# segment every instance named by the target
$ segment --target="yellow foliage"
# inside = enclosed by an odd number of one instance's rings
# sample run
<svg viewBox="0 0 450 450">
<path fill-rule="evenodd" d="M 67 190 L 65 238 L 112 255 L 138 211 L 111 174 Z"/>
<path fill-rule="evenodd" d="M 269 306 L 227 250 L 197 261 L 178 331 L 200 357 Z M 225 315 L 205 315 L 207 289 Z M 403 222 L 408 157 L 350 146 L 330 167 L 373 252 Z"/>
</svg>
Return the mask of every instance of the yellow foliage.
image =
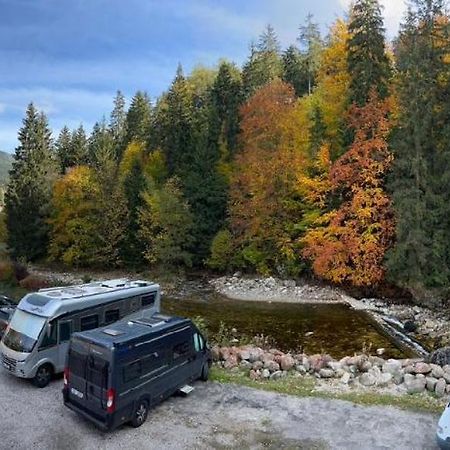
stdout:
<svg viewBox="0 0 450 450">
<path fill-rule="evenodd" d="M 119 175 L 122 180 L 130 173 L 133 166 L 136 161 L 138 161 L 142 164 L 144 164 L 145 158 L 145 146 L 142 142 L 132 141 L 127 147 L 125 151 L 119 167 Z"/>
</svg>

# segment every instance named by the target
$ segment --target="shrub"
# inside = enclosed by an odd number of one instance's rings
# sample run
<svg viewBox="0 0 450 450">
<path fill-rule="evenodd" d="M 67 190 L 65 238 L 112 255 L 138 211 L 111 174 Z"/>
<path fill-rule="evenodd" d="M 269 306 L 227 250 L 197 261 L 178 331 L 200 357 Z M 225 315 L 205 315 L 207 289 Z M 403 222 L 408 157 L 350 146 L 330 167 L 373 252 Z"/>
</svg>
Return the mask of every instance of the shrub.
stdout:
<svg viewBox="0 0 450 450">
<path fill-rule="evenodd" d="M 231 232 L 226 229 L 218 232 L 214 238 L 211 245 L 211 254 L 209 258 L 206 263 L 210 268 L 215 269 L 221 271 L 225 271 L 230 268 L 233 256 L 234 255 L 233 240 Z"/>
<path fill-rule="evenodd" d="M 7 260 L 3 260 L 5 261 L 0 261 L 0 282 L 8 284 L 15 285 L 16 284 L 16 280 L 15 276 L 14 267 L 11 261 Z"/>
<path fill-rule="evenodd" d="M 24 263 L 18 261 L 14 261 L 13 264 L 14 275 L 15 279 L 18 283 L 29 276 L 29 273 L 27 267 Z"/>
<path fill-rule="evenodd" d="M 49 280 L 46 279 L 37 275 L 29 275 L 19 283 L 21 287 L 30 291 L 36 291 L 40 289 L 49 287 L 50 285 Z"/>
</svg>

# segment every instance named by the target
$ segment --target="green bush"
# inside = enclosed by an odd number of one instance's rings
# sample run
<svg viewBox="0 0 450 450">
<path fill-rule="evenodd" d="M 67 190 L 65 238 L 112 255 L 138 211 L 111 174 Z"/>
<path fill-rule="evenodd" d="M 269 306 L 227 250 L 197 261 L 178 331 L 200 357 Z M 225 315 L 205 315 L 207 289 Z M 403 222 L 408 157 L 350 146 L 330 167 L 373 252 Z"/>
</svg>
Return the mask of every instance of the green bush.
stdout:
<svg viewBox="0 0 450 450">
<path fill-rule="evenodd" d="M 233 258 L 235 251 L 233 243 L 233 238 L 231 233 L 227 228 L 218 232 L 214 238 L 211 245 L 211 252 L 210 256 L 206 262 L 207 266 L 214 270 L 225 271 L 231 268 Z"/>
</svg>

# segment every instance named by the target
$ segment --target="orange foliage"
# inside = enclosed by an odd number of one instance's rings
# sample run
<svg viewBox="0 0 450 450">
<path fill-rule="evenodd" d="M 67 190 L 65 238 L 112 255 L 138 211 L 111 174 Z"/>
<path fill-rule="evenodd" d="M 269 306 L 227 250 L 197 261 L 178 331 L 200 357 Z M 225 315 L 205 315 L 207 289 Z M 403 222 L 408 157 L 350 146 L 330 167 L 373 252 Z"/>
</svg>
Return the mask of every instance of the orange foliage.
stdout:
<svg viewBox="0 0 450 450">
<path fill-rule="evenodd" d="M 337 283 L 349 283 L 359 286 L 366 286 L 379 283 L 384 277 L 383 259 L 386 251 L 392 244 L 395 226 L 391 202 L 383 188 L 385 176 L 394 158 L 388 149 L 387 138 L 390 128 L 388 116 L 391 107 L 389 101 L 380 101 L 374 93 L 369 102 L 361 108 L 353 107 L 350 112 L 350 123 L 355 131 L 355 139 L 351 148 L 333 166 L 330 172 L 330 180 L 332 191 L 344 200 L 340 208 L 321 217 L 316 223 L 317 227 L 309 231 L 302 241 L 304 245 L 303 255 L 312 260 L 314 272 L 319 276 Z"/>
</svg>

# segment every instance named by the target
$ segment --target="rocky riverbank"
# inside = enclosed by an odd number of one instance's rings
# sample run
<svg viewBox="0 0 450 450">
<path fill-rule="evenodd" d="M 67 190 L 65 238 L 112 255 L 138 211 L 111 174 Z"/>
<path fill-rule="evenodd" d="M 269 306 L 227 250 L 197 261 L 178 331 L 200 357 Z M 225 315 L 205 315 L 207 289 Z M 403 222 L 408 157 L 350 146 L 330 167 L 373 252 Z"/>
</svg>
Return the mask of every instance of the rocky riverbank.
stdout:
<svg viewBox="0 0 450 450">
<path fill-rule="evenodd" d="M 232 299 L 252 301 L 286 302 L 293 303 L 339 303 L 346 304 L 355 309 L 367 311 L 373 318 L 377 322 L 384 327 L 389 326 L 393 331 L 397 330 L 414 339 L 418 339 L 432 349 L 446 346 L 450 344 L 450 317 L 440 311 L 436 312 L 418 305 L 400 305 L 386 300 L 369 298 L 357 299 L 348 295 L 342 290 L 335 287 L 314 285 L 304 282 L 299 283 L 295 280 L 280 280 L 272 277 L 266 278 L 247 278 L 238 273 L 232 276 L 217 278 L 209 281 L 216 291 Z"/>
<path fill-rule="evenodd" d="M 450 395 L 450 365 L 442 365 L 425 362 L 423 359 L 385 360 L 377 356 L 371 356 L 363 354 L 345 357 L 339 360 L 335 360 L 328 355 L 320 354 L 315 355 L 295 354 L 284 353 L 275 349 L 265 350 L 259 347 L 250 345 L 239 347 L 213 347 L 212 351 L 215 364 L 227 370 L 234 371 L 243 371 L 250 379 L 260 381 L 281 379 L 289 376 L 302 378 L 306 377 L 313 378 L 316 383 L 316 389 L 321 390 L 338 392 L 359 391 L 368 390 L 395 395 L 429 393 L 438 398 L 442 398 Z"/>
</svg>

